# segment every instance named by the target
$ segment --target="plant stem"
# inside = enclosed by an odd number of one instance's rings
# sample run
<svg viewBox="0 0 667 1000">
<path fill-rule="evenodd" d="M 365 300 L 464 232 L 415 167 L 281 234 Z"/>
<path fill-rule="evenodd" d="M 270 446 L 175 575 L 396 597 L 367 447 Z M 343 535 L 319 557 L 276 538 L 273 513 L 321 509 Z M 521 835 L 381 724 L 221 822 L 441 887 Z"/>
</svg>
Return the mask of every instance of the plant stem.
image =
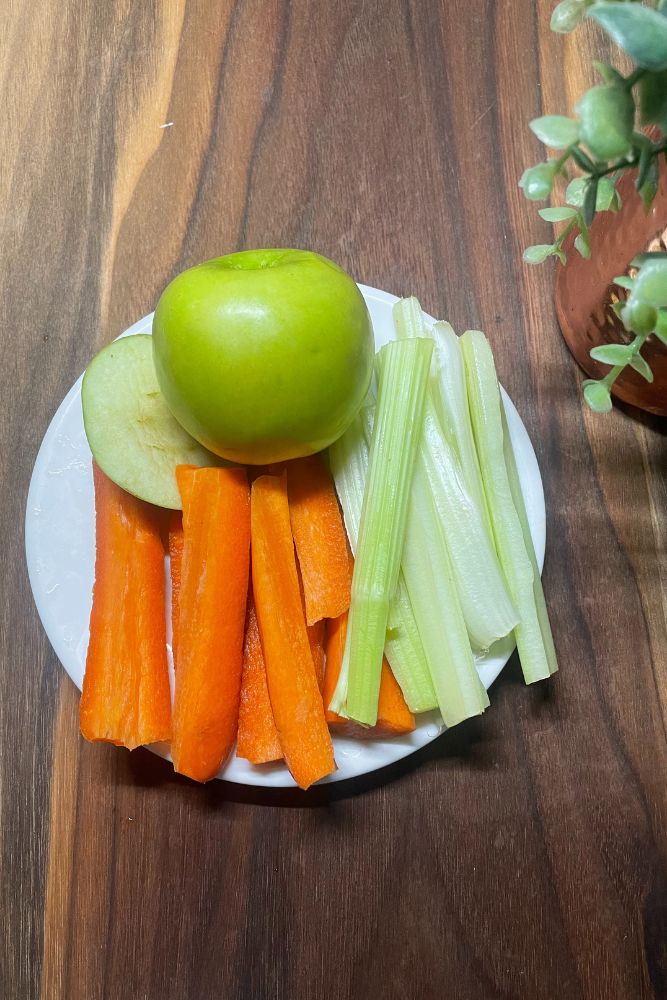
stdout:
<svg viewBox="0 0 667 1000">
<path fill-rule="evenodd" d="M 558 249 L 562 249 L 562 245 L 565 239 L 577 223 L 577 217 L 575 217 L 567 224 L 556 240 L 555 245 Z"/>
<path fill-rule="evenodd" d="M 557 174 L 561 169 L 571 154 L 572 146 L 568 146 L 562 154 L 555 162 L 555 170 Z"/>
<path fill-rule="evenodd" d="M 622 372 L 630 363 L 630 360 L 626 364 L 614 366 L 609 372 L 601 381 L 610 389 Z M 632 352 L 633 357 L 637 355 L 648 338 L 651 334 L 637 334 L 631 344 Z"/>
<path fill-rule="evenodd" d="M 622 171 L 639 165 L 640 156 L 634 156 L 633 158 L 622 163 L 615 163 L 608 167 L 591 174 L 590 176 L 599 178 L 610 174 L 616 171 Z M 659 146 L 653 147 L 652 152 L 652 157 L 658 156 L 662 153 L 667 151 L 667 139 Z"/>
<path fill-rule="evenodd" d="M 630 346 L 632 347 L 633 357 L 639 353 L 643 345 L 648 338 L 652 334 L 648 333 L 644 333 L 636 335 L 634 340 Z"/>
<path fill-rule="evenodd" d="M 624 365 L 619 365 L 613 367 L 610 371 L 601 381 L 604 384 L 610 389 L 618 377 L 626 366 Z"/>
</svg>

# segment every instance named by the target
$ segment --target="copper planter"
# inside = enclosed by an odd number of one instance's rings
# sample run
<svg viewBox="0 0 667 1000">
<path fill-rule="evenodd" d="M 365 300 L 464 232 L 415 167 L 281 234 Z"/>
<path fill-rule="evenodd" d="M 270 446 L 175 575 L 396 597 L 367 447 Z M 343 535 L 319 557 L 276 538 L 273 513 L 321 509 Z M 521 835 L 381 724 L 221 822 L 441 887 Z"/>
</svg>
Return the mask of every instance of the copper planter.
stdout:
<svg viewBox="0 0 667 1000">
<path fill-rule="evenodd" d="M 613 278 L 626 272 L 632 259 L 647 248 L 651 241 L 667 227 L 667 170 L 662 160 L 659 191 L 648 214 L 634 188 L 635 172 L 625 175 L 616 186 L 623 202 L 619 213 L 604 212 L 595 216 L 591 229 L 592 256 L 590 260 L 583 259 L 574 248 L 574 233 L 563 243 L 567 254 L 567 264 L 557 268 L 555 302 L 559 323 L 566 343 L 582 369 L 592 378 L 601 378 L 609 371 L 609 367 L 590 359 L 590 349 L 601 344 L 627 342 L 629 338 L 622 324 L 611 309 L 612 294 L 620 290 L 613 285 Z M 612 392 L 618 399 L 655 414 L 667 416 L 667 348 L 652 336 L 642 351 L 654 374 L 654 380 L 651 384 L 631 368 L 626 369 L 615 383 Z"/>
</svg>

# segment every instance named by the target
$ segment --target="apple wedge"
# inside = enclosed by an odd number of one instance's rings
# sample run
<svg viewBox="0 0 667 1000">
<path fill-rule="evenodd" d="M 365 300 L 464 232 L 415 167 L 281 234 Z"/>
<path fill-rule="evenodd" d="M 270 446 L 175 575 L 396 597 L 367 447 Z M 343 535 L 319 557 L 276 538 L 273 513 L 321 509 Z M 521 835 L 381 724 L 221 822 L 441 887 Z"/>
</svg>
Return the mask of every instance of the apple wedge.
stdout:
<svg viewBox="0 0 667 1000">
<path fill-rule="evenodd" d="M 85 431 L 94 459 L 106 475 L 121 488 L 146 501 L 165 508 L 181 509 L 181 502 L 174 472 L 178 465 L 214 466 L 225 464 L 195 441 L 179 424 L 167 406 L 160 390 L 154 368 L 151 336 L 138 334 L 116 340 L 100 351 L 89 365 L 84 375 L 81 393 Z"/>
</svg>

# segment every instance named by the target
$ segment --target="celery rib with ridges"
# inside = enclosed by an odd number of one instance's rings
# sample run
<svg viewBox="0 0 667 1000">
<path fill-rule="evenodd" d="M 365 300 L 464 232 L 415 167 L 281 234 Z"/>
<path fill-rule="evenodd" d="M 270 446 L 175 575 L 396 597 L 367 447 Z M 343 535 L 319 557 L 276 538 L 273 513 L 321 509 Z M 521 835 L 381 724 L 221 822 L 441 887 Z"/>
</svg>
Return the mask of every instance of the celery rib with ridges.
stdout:
<svg viewBox="0 0 667 1000">
<path fill-rule="evenodd" d="M 504 452 L 511 493 L 520 521 L 525 544 L 533 569 L 533 591 L 539 624 L 550 673 L 555 673 L 558 668 L 555 648 L 539 569 L 517 468 L 506 416 L 505 407 L 501 404 L 501 413 L 503 430 Z"/>
<path fill-rule="evenodd" d="M 382 663 L 390 606 L 397 587 L 415 457 L 422 427 L 423 408 L 433 347 L 432 341 L 425 338 L 387 344 L 378 354 L 379 386 L 354 571 L 345 650 L 338 683 L 330 707 L 336 712 L 368 726 L 375 726 Z"/>
<path fill-rule="evenodd" d="M 432 366 L 431 385 L 436 412 L 446 433 L 455 447 L 461 466 L 468 492 L 482 514 L 489 537 L 493 536 L 474 440 L 468 403 L 465 370 L 457 336 L 450 324 L 440 321 L 433 326 L 432 333 L 435 341 L 434 362 Z"/>
<path fill-rule="evenodd" d="M 420 713 L 434 709 L 438 704 L 425 655 L 402 573 L 390 608 L 385 646 L 385 653 L 408 706 L 413 713 Z M 329 462 L 343 512 L 344 521 L 351 549 L 356 554 L 360 519 L 368 467 L 369 449 L 361 416 L 357 415 L 348 429 L 329 449 Z M 364 406 L 361 413 L 370 415 L 370 407 Z M 372 436 L 372 417 L 369 422 Z"/>
<path fill-rule="evenodd" d="M 390 609 L 385 647 L 385 654 L 409 708 L 415 714 L 432 710 L 438 707 L 438 700 L 431 677 L 429 667 L 408 593 L 402 569 L 399 575 L 397 590 Z"/>
<path fill-rule="evenodd" d="M 413 612 L 420 641 L 424 650 L 439 710 L 446 725 L 452 727 L 472 716 L 481 714 L 489 704 L 488 696 L 476 669 L 442 526 L 423 461 L 417 452 L 402 557 L 402 578 L 405 582 L 405 596 Z M 372 409 L 363 409 L 362 423 L 367 439 L 371 438 L 373 427 Z"/>
<path fill-rule="evenodd" d="M 344 434 L 329 446 L 328 452 L 330 468 L 342 510 L 347 536 L 353 555 L 356 555 L 361 514 L 367 473 L 369 452 L 363 429 L 361 415 L 357 414 Z M 367 408 L 363 406 L 362 412 Z"/>
<path fill-rule="evenodd" d="M 407 587 L 420 635 L 426 654 L 443 721 L 450 728 L 470 717 L 481 714 L 489 704 L 488 696 L 476 669 L 465 622 L 458 596 L 447 547 L 441 529 L 427 477 L 421 463 L 416 461 L 402 564 Z"/>
<path fill-rule="evenodd" d="M 535 586 L 541 586 L 534 556 L 532 561 L 526 546 L 521 520 L 514 503 L 506 462 L 500 396 L 494 360 L 490 346 L 484 334 L 479 331 L 467 331 L 460 340 L 465 367 L 472 424 L 496 547 L 520 620 L 514 631 L 525 681 L 531 683 L 547 678 L 556 670 L 555 660 L 545 645 L 535 598 Z"/>
<path fill-rule="evenodd" d="M 458 456 L 447 438 L 438 419 L 434 402 L 434 387 L 430 384 L 425 403 L 423 429 L 419 445 L 417 462 L 422 468 L 433 498 L 438 524 L 448 550 L 450 574 L 453 578 L 470 640 L 476 650 L 485 651 L 497 640 L 509 634 L 518 622 L 518 615 L 510 597 L 484 517 L 484 512 L 470 494 Z M 424 329 L 421 308 L 415 298 L 401 300 L 394 308 L 394 319 L 399 338 L 417 337 Z M 468 410 L 467 398 L 464 394 L 457 402 Z"/>
</svg>

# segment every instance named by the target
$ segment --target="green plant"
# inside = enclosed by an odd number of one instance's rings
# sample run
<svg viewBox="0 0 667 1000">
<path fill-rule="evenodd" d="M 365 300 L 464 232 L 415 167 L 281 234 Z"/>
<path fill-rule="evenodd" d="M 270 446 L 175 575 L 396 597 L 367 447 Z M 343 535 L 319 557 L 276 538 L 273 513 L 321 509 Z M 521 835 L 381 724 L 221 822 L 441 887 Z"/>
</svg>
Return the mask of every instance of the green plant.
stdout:
<svg viewBox="0 0 667 1000">
<path fill-rule="evenodd" d="M 589 228 L 596 212 L 618 211 L 621 202 L 615 185 L 627 170 L 638 170 L 635 185 L 647 211 L 655 198 L 659 177 L 659 156 L 667 156 L 667 0 L 562 0 L 554 9 L 550 27 L 561 34 L 573 31 L 585 16 L 594 19 L 636 64 L 626 77 L 610 64 L 594 63 L 603 81 L 586 92 L 575 107 L 576 117 L 545 115 L 530 122 L 530 127 L 543 144 L 561 153 L 558 157 L 526 169 L 519 183 L 527 199 L 535 202 L 550 198 L 557 176 L 568 178 L 564 204 L 538 210 L 544 221 L 566 224 L 553 243 L 530 246 L 524 251 L 524 261 L 537 265 L 553 255 L 565 264 L 564 239 L 575 230 L 574 248 L 586 259 L 591 255 Z M 640 350 L 651 335 L 667 344 L 667 253 L 642 253 L 632 264 L 638 269 L 635 277 L 624 275 L 614 281 L 628 292 L 626 299 L 613 306 L 632 338 L 629 344 L 609 344 L 592 349 L 591 357 L 611 367 L 604 379 L 584 382 L 584 396 L 591 409 L 601 412 L 611 409 L 611 386 L 628 364 L 650 382 L 654 377 Z M 652 137 L 639 130 L 641 126 L 652 126 Z"/>
</svg>

